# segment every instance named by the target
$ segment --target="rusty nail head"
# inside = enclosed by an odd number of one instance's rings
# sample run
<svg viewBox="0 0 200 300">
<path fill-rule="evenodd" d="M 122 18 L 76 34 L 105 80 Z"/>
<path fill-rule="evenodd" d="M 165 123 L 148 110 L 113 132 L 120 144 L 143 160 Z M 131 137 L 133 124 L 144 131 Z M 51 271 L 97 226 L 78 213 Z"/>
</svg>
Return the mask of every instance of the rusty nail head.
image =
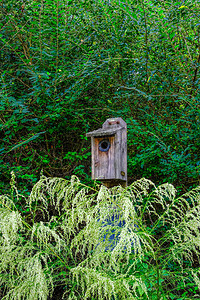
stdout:
<svg viewBox="0 0 200 300">
<path fill-rule="evenodd" d="M 109 125 L 119 124 L 119 121 L 109 121 L 109 123 L 108 121 Z"/>
</svg>

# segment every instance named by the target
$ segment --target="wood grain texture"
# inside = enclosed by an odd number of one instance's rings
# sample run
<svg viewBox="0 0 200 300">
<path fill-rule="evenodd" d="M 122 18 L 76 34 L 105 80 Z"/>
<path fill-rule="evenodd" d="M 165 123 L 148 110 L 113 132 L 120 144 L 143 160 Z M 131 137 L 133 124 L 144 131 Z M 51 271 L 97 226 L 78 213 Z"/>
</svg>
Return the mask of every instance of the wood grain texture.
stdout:
<svg viewBox="0 0 200 300">
<path fill-rule="evenodd" d="M 92 180 L 99 180 L 108 187 L 121 184 L 121 185 L 126 186 L 127 178 L 127 130 L 126 123 L 120 118 L 116 118 L 114 119 L 109 119 L 103 124 L 103 128 L 88 133 L 87 136 L 91 136 L 92 168 Z M 108 150 L 103 149 L 98 145 L 104 140 L 111 144 Z"/>
</svg>

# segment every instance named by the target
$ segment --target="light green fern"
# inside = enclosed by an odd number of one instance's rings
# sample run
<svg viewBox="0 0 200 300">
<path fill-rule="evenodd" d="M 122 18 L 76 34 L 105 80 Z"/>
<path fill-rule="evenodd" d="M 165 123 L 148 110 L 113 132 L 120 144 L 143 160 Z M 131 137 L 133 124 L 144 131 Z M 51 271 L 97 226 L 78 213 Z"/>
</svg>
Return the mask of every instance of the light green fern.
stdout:
<svg viewBox="0 0 200 300">
<path fill-rule="evenodd" d="M 48 178 L 44 176 L 35 184 L 30 195 L 26 202 L 30 212 L 30 216 L 23 216 L 17 209 L 15 204 L 19 197 L 15 184 L 14 174 L 12 174 L 11 184 L 12 190 L 11 195 L 0 195 L 0 282 L 4 295 L 2 299 L 17 300 L 25 299 L 30 300 L 46 300 L 51 298 L 57 286 L 63 286 L 63 299 L 161 299 L 180 299 L 184 294 L 184 299 L 196 299 L 195 294 L 199 297 L 200 281 L 199 255 L 200 235 L 200 186 L 177 199 L 174 187 L 168 183 L 157 187 L 149 180 L 143 178 L 135 182 L 126 188 L 116 187 L 109 189 L 103 186 L 97 186 L 95 190 L 81 184 L 77 177 L 72 177 L 70 181 L 59 178 Z M 190 286 L 196 292 L 190 292 Z"/>
</svg>

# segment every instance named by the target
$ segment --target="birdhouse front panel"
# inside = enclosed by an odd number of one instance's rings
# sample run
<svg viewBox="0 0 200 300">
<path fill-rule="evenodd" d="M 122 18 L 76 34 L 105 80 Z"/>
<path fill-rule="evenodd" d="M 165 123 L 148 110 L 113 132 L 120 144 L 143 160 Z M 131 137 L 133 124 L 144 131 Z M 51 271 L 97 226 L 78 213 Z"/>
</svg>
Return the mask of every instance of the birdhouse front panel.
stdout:
<svg viewBox="0 0 200 300">
<path fill-rule="evenodd" d="M 115 163 L 115 136 L 104 136 L 102 137 L 96 137 L 92 138 L 92 154 L 93 152 L 92 161 L 92 178 L 95 179 L 99 180 L 104 179 L 111 179 L 116 178 L 115 170 L 116 172 Z"/>
</svg>

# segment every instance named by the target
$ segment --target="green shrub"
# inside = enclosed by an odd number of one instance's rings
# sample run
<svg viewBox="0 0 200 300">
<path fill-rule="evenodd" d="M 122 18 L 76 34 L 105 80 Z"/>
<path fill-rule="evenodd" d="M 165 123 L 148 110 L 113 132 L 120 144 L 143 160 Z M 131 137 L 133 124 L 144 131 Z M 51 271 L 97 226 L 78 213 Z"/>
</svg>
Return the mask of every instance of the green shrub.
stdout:
<svg viewBox="0 0 200 300">
<path fill-rule="evenodd" d="M 20 190 L 25 186 L 29 190 L 38 178 L 37 174 L 43 169 L 46 176 L 60 176 L 68 180 L 73 173 L 85 181 L 85 175 L 89 174 L 90 160 L 86 158 L 90 151 L 90 143 L 82 138 L 87 132 L 100 127 L 108 117 L 122 117 L 128 124 L 129 184 L 142 177 L 147 177 L 157 184 L 170 181 L 182 193 L 198 185 L 200 178 L 200 135 L 199 104 L 200 98 L 199 63 L 200 59 L 199 22 L 200 0 L 170 1 L 126 1 L 110 0 L 70 1 L 66 0 L 26 1 L 26 5 L 22 8 L 22 2 L 14 0 L 2 0 L 0 8 L 0 130 L 1 134 L 0 145 L 0 188 L 6 190 L 9 183 L 10 171 L 14 171 L 20 181 Z"/>
<path fill-rule="evenodd" d="M 77 177 L 73 176 L 70 181 L 60 178 L 48 178 L 42 175 L 40 179 L 34 186 L 29 197 L 25 199 L 27 211 L 22 212 L 17 209 L 16 205 L 21 197 L 16 190 L 14 173 L 12 173 L 10 195 L 0 195 L 0 281 L 2 300 L 14 300 L 25 299 L 29 300 L 66 299 L 186 299 L 193 299 L 200 296 L 199 240 L 200 236 L 200 222 L 199 218 L 200 206 L 200 186 L 176 199 L 176 191 L 173 185 L 166 183 L 157 187 L 151 181 L 144 178 L 136 181 L 125 189 L 119 186 L 111 189 L 98 185 L 93 189 L 82 184 Z M 59 289 L 60 293 L 57 299 L 54 293 Z"/>
</svg>

